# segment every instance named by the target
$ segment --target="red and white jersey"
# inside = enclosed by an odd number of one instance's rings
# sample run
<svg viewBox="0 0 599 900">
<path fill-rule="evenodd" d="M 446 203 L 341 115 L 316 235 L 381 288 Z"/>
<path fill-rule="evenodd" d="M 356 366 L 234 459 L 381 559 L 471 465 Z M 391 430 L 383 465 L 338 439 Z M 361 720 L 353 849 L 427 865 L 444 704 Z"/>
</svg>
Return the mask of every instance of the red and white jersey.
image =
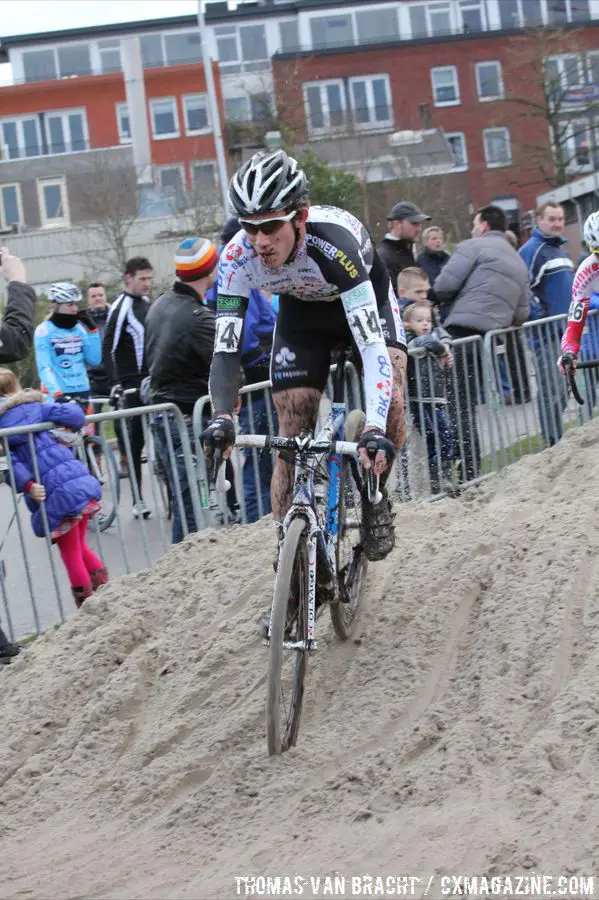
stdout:
<svg viewBox="0 0 599 900">
<path fill-rule="evenodd" d="M 588 311 L 591 296 L 594 292 L 599 291 L 599 256 L 592 252 L 580 265 L 575 275 L 572 290 L 572 301 L 569 309 L 567 326 L 561 341 L 561 348 L 563 353 L 569 352 L 578 354 Z"/>
</svg>

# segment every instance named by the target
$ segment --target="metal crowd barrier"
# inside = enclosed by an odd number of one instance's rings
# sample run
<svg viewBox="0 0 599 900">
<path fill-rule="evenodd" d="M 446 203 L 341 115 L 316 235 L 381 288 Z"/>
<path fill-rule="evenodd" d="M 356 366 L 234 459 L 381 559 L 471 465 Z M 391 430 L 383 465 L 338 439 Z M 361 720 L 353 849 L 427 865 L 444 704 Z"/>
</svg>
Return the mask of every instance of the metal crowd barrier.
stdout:
<svg viewBox="0 0 599 900">
<path fill-rule="evenodd" d="M 421 349 L 408 351 L 413 365 L 412 394 L 407 388 L 405 402 L 410 435 L 390 481 L 400 501 L 443 496 L 449 489 L 484 479 L 528 453 L 535 452 L 559 440 L 565 429 L 594 415 L 597 404 L 597 373 L 589 370 L 580 381 L 586 396 L 585 407 L 569 401 L 556 363 L 566 316 L 526 323 L 521 329 L 505 329 L 453 342 L 453 365 L 439 378 L 439 362 Z M 112 578 L 148 567 L 176 541 L 190 532 L 209 526 L 251 522 L 270 511 L 271 453 L 234 450 L 230 475 L 233 487 L 227 498 L 211 495 L 199 435 L 211 412 L 207 395 L 196 402 L 193 417 L 184 417 L 175 405 L 165 404 L 103 412 L 87 417 L 98 437 L 95 455 L 85 443 L 75 450 L 103 480 L 103 516 L 113 519 L 102 531 L 99 517 L 90 524 L 90 545 L 101 556 Z M 6 573 L 0 564 L 0 618 L 12 639 L 40 632 L 64 620 L 75 611 L 65 571 L 48 533 L 41 540 L 32 533 L 29 512 L 14 488 L 11 455 L 4 456 L 9 481 L 0 487 L 0 559 L 6 562 Z M 278 429 L 269 381 L 242 388 L 238 425 L 242 431 L 275 434 Z M 111 431 L 116 421 L 130 422 L 140 418 L 146 449 L 140 484 L 136 478 L 129 427 L 121 429 L 130 479 L 118 479 Z M 599 357 L 599 319 L 593 311 L 583 340 L 581 358 Z M 362 382 L 354 366 L 347 369 L 346 394 L 349 408 L 363 407 Z M 0 443 L 14 433 L 27 434 L 35 472 L 38 473 L 33 435 L 54 425 L 0 429 Z M 151 519 L 132 519 L 132 508 L 143 497 L 152 509 Z M 322 403 L 322 411 L 331 398 L 330 378 Z"/>
<path fill-rule="evenodd" d="M 88 543 L 104 562 L 112 578 L 149 567 L 172 546 L 173 511 L 178 509 L 183 536 L 210 523 L 206 498 L 201 497 L 191 424 L 172 403 L 99 413 L 86 417 L 87 425 L 96 425 L 97 440 L 88 444 L 84 438 L 73 450 L 102 482 L 102 514 L 91 520 L 88 527 Z M 0 561 L 0 592 L 1 598 L 0 617 L 12 639 L 41 632 L 64 620 L 75 610 L 68 580 L 57 548 L 53 548 L 44 503 L 39 504 L 46 534 L 40 540 L 31 528 L 31 514 L 15 488 L 14 469 L 10 452 L 2 456 L 5 473 L 4 483 L 0 485 Z M 116 421 L 129 422 L 140 418 L 145 442 L 145 460 L 140 484 L 136 476 L 129 428 L 122 429 L 129 475 L 127 479 L 119 479 L 108 427 Z M 34 434 L 56 428 L 53 423 L 0 429 L 0 441 L 4 446 L 11 435 L 27 435 L 35 480 L 40 480 Z M 142 494 L 151 511 L 151 517 L 134 519 L 132 515 L 133 504 L 139 503 Z M 104 531 L 102 519 L 113 518 Z M 157 441 L 161 437 L 165 458 Z M 167 485 L 166 468 L 170 477 Z"/>
</svg>

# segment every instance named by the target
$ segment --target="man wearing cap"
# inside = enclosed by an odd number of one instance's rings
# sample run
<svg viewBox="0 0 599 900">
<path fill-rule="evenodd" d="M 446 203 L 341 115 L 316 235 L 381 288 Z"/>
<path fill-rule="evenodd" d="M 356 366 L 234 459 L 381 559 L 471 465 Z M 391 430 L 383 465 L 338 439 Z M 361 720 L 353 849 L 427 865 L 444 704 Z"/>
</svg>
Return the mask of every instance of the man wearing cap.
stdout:
<svg viewBox="0 0 599 900">
<path fill-rule="evenodd" d="M 173 403 L 179 408 L 185 419 L 192 450 L 194 446 L 192 419 L 195 402 L 208 393 L 208 379 L 213 353 L 215 333 L 215 316 L 203 303 L 204 294 L 214 284 L 218 259 L 216 247 L 206 238 L 187 238 L 178 245 L 175 256 L 176 279 L 171 289 L 160 296 L 150 308 L 145 324 L 145 351 L 150 374 L 149 397 L 151 403 Z M 182 437 L 175 417 L 171 414 L 166 419 L 159 417 L 154 427 L 158 441 L 161 458 L 167 462 L 170 458 L 167 428 L 170 432 L 176 463 L 177 478 L 181 493 L 188 532 L 198 531 L 184 459 Z M 179 543 L 185 535 L 171 466 L 166 462 L 165 467 L 173 499 L 172 543 Z"/>
<path fill-rule="evenodd" d="M 387 270 L 394 290 L 397 294 L 397 281 L 399 273 L 405 268 L 417 265 L 413 250 L 413 246 L 420 236 L 423 222 L 430 221 L 431 217 L 426 215 L 413 203 L 406 201 L 399 201 L 392 209 L 387 219 L 390 223 L 390 230 L 377 247 L 377 251 Z"/>
</svg>

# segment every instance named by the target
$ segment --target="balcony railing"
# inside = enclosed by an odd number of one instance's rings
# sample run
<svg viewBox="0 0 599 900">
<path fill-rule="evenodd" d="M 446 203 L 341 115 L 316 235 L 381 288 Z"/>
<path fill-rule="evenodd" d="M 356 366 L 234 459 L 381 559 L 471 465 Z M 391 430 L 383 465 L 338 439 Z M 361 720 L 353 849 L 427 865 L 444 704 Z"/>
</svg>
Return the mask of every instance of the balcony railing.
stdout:
<svg viewBox="0 0 599 900">
<path fill-rule="evenodd" d="M 75 141 L 64 141 L 57 143 L 42 146 L 38 144 L 25 146 L 23 145 L 16 146 L 0 145 L 0 162 L 7 162 L 83 152 L 91 149 L 89 141 L 85 140 L 77 140 Z"/>
<path fill-rule="evenodd" d="M 349 110 L 328 111 L 328 114 L 312 110 L 308 112 L 306 117 L 308 130 L 311 136 L 318 137 L 348 136 L 370 132 L 391 130 L 393 126 L 393 111 L 389 104 L 375 106 L 359 107 Z"/>
</svg>

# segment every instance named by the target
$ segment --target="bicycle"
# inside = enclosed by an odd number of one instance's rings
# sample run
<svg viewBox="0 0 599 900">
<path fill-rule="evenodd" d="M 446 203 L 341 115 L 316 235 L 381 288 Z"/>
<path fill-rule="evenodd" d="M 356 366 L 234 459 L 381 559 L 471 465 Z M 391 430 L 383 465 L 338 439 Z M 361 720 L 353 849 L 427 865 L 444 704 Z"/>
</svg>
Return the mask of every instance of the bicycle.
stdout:
<svg viewBox="0 0 599 900">
<path fill-rule="evenodd" d="M 292 503 L 280 528 L 278 563 L 266 645 L 269 649 L 266 716 L 268 755 L 277 755 L 295 745 L 298 734 L 309 654 L 317 650 L 316 633 L 317 604 L 317 596 L 324 583 L 329 591 L 328 602 L 334 630 L 341 640 L 347 640 L 355 630 L 367 562 L 360 540 L 361 502 L 364 488 L 369 502 L 380 502 L 379 479 L 368 473 L 365 487 L 357 457 L 357 442 L 366 416 L 357 409 L 347 416 L 344 398 L 344 371 L 348 353 L 344 352 L 338 362 L 333 379 L 333 400 L 326 422 L 318 434 L 308 431 L 292 438 L 257 435 L 238 435 L 236 447 L 277 449 L 295 466 Z M 218 450 L 214 462 L 218 490 L 227 490 Z M 283 650 L 295 651 L 295 665 L 286 666 Z"/>
</svg>

